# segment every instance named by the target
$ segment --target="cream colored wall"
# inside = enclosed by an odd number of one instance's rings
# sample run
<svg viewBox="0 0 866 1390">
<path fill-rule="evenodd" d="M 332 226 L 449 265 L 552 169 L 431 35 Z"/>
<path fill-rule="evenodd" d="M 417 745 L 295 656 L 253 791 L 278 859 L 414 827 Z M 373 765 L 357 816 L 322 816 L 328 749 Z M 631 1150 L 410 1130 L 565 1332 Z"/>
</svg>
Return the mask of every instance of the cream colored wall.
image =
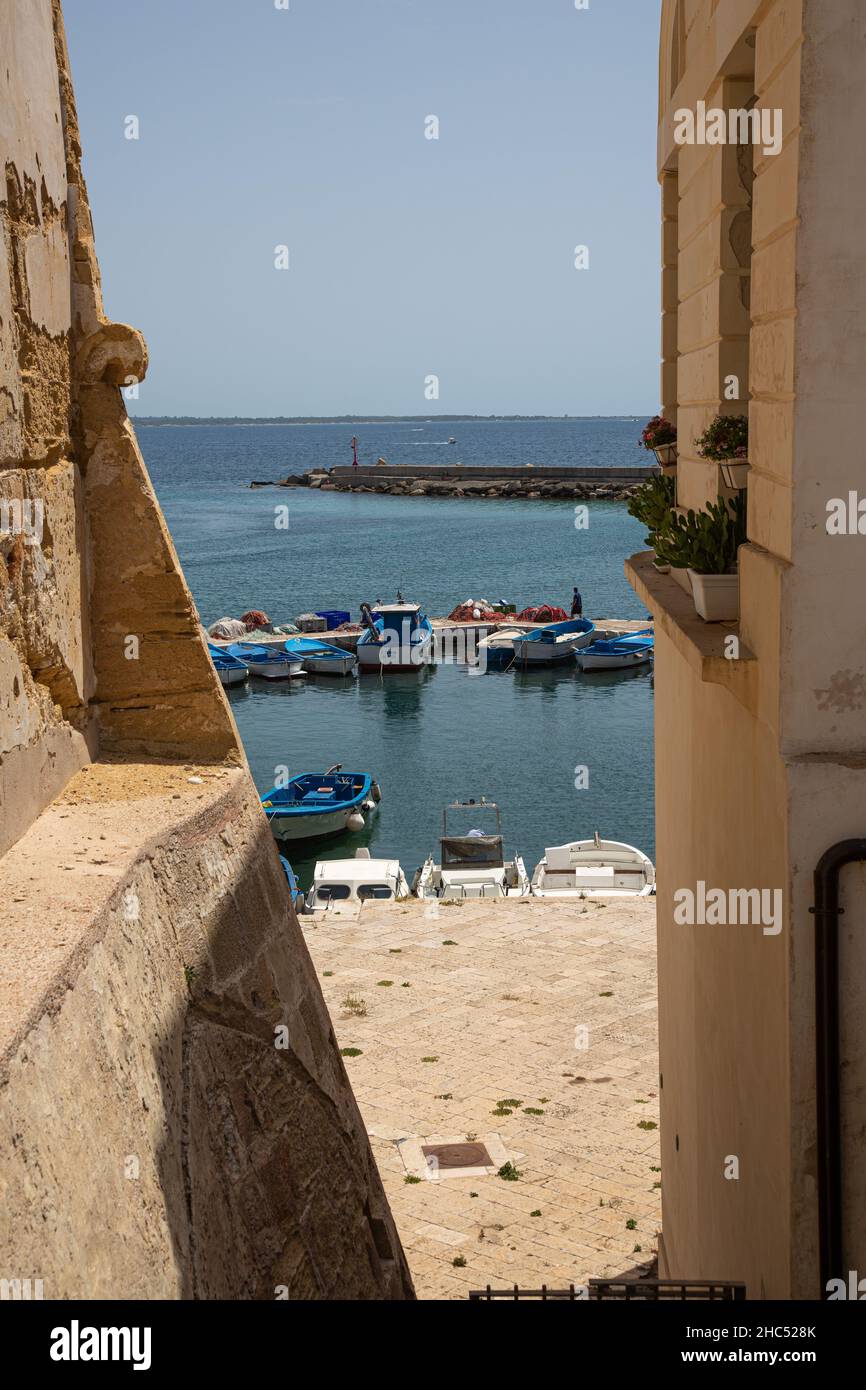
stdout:
<svg viewBox="0 0 866 1390">
<path fill-rule="evenodd" d="M 664 1272 L 676 1277 L 746 1280 L 751 1298 L 788 1296 L 789 1177 L 787 1071 L 788 926 L 780 936 L 765 936 L 758 926 L 680 925 L 674 922 L 675 891 L 703 882 L 709 887 L 779 888 L 786 885 L 786 783 L 771 731 L 744 709 L 728 691 L 702 682 L 657 625 L 655 677 L 656 792 L 662 1168 Z M 740 1179 L 725 1179 L 725 1164 L 730 1155 L 739 1159 Z"/>
<path fill-rule="evenodd" d="M 716 385 L 727 364 L 748 370 L 750 432 L 749 543 L 740 553 L 740 638 L 757 659 L 757 700 L 750 711 L 724 690 L 705 684 L 657 629 L 656 755 L 665 1256 L 672 1275 L 746 1278 L 752 1296 L 819 1297 L 817 1259 L 813 870 L 822 852 L 839 839 L 866 836 L 866 614 L 862 602 L 866 537 L 827 537 L 826 503 L 860 485 L 862 385 L 866 371 L 866 268 L 862 238 L 866 193 L 853 177 L 866 124 L 863 10 L 857 0 L 722 0 L 685 6 L 685 65 L 672 92 L 669 57 L 677 26 L 675 3 L 665 3 L 662 20 L 659 158 L 664 226 L 672 220 L 671 187 L 676 177 L 677 258 L 666 255 L 664 276 L 678 284 L 677 362 L 665 331 L 663 379 L 678 378 L 679 504 L 700 506 L 716 494 L 712 470 L 695 458 L 690 440 L 722 404 Z M 866 872 L 852 867 L 844 875 L 842 938 L 842 1065 L 846 1266 L 866 1269 L 866 1167 L 861 1146 L 866 1097 L 866 944 L 862 929 Z M 752 82 L 760 107 L 783 111 L 783 147 L 776 157 L 755 151 L 749 311 L 740 292 L 744 269 L 731 254 L 729 222 L 745 204 L 729 149 L 674 147 L 673 110 L 702 100 L 729 108 Z M 781 939 L 753 942 L 674 927 L 671 894 L 699 877 L 722 887 L 782 887 L 788 916 Z M 736 1188 L 717 1182 L 719 1147 L 733 1131 L 749 1157 Z"/>
</svg>

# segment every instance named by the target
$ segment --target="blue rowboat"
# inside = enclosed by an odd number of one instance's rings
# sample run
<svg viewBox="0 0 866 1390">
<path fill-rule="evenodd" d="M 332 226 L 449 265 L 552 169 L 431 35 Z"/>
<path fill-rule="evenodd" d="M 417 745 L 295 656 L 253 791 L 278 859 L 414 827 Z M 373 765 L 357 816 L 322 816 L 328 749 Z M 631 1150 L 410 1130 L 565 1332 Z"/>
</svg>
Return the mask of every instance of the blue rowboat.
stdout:
<svg viewBox="0 0 866 1390">
<path fill-rule="evenodd" d="M 370 774 L 341 772 L 338 766 L 325 773 L 305 773 L 292 778 L 285 786 L 272 788 L 261 800 L 274 836 L 280 843 L 336 835 L 348 830 L 356 831 L 365 828 L 367 815 L 374 812 L 382 794 Z"/>
<path fill-rule="evenodd" d="M 247 681 L 249 672 L 245 663 L 229 653 L 226 649 L 208 643 L 208 651 L 221 683 L 226 687 L 236 685 Z"/>
<path fill-rule="evenodd" d="M 577 650 L 586 646 L 592 641 L 596 626 L 588 619 L 578 618 L 549 625 L 515 638 L 513 643 L 516 666 L 552 664 L 573 661 Z"/>
<path fill-rule="evenodd" d="M 230 645 L 227 649 L 228 653 L 242 662 L 251 674 L 268 679 L 284 679 L 303 674 L 303 665 L 299 658 L 290 655 L 282 644 L 270 645 L 260 645 L 252 643 L 239 642 Z"/>
<path fill-rule="evenodd" d="M 302 661 L 304 669 L 311 674 L 347 675 L 352 673 L 358 663 L 354 654 L 334 645 L 310 637 L 299 636 L 288 638 L 284 644 L 286 652 Z"/>
<path fill-rule="evenodd" d="M 654 649 L 654 637 L 651 628 L 641 632 L 605 640 L 597 641 L 577 654 L 582 671 L 628 669 L 647 664 L 652 661 Z"/>
<path fill-rule="evenodd" d="M 429 620 L 417 604 L 399 603 L 380 605 L 372 612 L 362 605 L 362 616 L 366 628 L 357 642 L 357 658 L 361 670 L 394 671 L 418 670 L 433 657 L 433 629 Z"/>
<path fill-rule="evenodd" d="M 280 862 L 287 882 L 290 899 L 294 907 L 297 903 L 299 898 L 303 897 L 302 891 L 299 888 L 295 874 L 290 863 L 283 855 L 279 855 Z"/>
</svg>

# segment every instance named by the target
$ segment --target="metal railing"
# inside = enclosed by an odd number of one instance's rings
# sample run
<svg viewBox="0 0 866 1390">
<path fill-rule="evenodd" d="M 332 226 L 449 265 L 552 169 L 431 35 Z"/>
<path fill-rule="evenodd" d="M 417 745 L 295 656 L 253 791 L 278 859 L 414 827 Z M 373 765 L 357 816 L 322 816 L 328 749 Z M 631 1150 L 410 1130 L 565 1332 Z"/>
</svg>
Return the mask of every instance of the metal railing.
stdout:
<svg viewBox="0 0 866 1390">
<path fill-rule="evenodd" d="M 469 1291 L 469 1301 L 520 1300 L 561 1301 L 740 1301 L 746 1299 L 746 1284 L 737 1282 L 712 1281 L 638 1280 L 608 1280 L 594 1279 L 586 1286 L 569 1285 L 566 1289 L 553 1289 L 544 1285 L 539 1289 L 522 1288 L 516 1285 L 509 1289 L 495 1289 L 488 1285 L 485 1289 Z"/>
</svg>

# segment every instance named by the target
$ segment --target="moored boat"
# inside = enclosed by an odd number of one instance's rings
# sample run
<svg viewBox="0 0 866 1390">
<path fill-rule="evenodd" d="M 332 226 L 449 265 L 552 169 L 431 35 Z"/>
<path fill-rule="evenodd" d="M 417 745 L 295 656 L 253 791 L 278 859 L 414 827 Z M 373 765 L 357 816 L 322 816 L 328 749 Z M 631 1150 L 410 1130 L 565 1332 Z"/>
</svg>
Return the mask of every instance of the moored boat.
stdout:
<svg viewBox="0 0 866 1390">
<path fill-rule="evenodd" d="M 500 809 L 496 803 L 482 799 L 456 802 L 444 810 L 439 863 L 431 855 L 416 873 L 412 891 L 420 898 L 447 901 L 528 896 L 531 887 L 521 856 L 505 860 Z M 486 833 L 477 827 L 465 834 L 456 835 L 449 832 L 448 812 L 469 812 L 474 817 L 479 812 L 495 814 L 496 833 Z"/>
<path fill-rule="evenodd" d="M 361 608 L 364 630 L 358 640 L 356 651 L 359 667 L 363 670 L 399 671 L 416 670 L 431 660 L 433 648 L 433 630 L 430 621 L 417 604 L 406 603 L 401 600 L 392 604 L 379 604 L 372 612 L 366 604 Z"/>
<path fill-rule="evenodd" d="M 502 627 L 492 632 L 477 644 L 477 665 L 483 669 L 506 669 L 515 659 L 514 641 L 526 635 L 526 629 L 515 627 Z"/>
<path fill-rule="evenodd" d="M 371 858 L 368 849 L 359 849 L 353 858 L 319 862 L 315 866 L 313 882 L 305 900 L 305 910 L 310 913 L 330 912 L 356 915 L 365 903 L 394 902 L 410 896 L 409 884 L 397 859 Z"/>
<path fill-rule="evenodd" d="M 356 831 L 365 828 L 367 816 L 375 812 L 381 793 L 371 775 L 366 773 L 343 773 L 338 764 L 325 773 L 304 773 L 290 779 L 285 786 L 275 786 L 261 799 L 274 837 L 281 842 L 318 838 L 339 834 L 347 830 Z"/>
<path fill-rule="evenodd" d="M 595 642 L 578 653 L 578 661 L 583 671 L 627 669 L 650 663 L 653 659 L 654 641 L 652 630 L 648 629 L 643 632 Z"/>
<path fill-rule="evenodd" d="M 350 675 L 357 667 L 357 660 L 354 654 L 339 647 L 310 637 L 298 636 L 287 639 L 284 645 L 287 653 L 301 661 L 305 670 L 312 674 L 341 675 Z"/>
<path fill-rule="evenodd" d="M 518 665 L 550 665 L 574 660 L 576 652 L 591 643 L 596 626 L 586 618 L 575 618 L 564 622 L 554 623 L 515 638 L 513 645 L 515 661 Z"/>
<path fill-rule="evenodd" d="M 208 643 L 208 651 L 221 683 L 225 688 L 243 683 L 248 679 L 249 672 L 246 664 L 227 650 Z"/>
<path fill-rule="evenodd" d="M 278 646 L 239 642 L 230 645 L 225 650 L 244 664 L 252 675 L 267 679 L 285 679 L 304 675 L 303 663 L 300 659 L 289 654 L 282 644 Z"/>
<path fill-rule="evenodd" d="M 283 855 L 279 855 L 280 863 L 286 879 L 289 895 L 293 906 L 297 906 L 299 899 L 303 898 L 302 892 L 299 886 L 293 869 L 290 863 Z"/>
<path fill-rule="evenodd" d="M 533 871 L 531 886 L 532 896 L 550 898 L 609 897 L 634 897 L 651 895 L 655 886 L 655 871 L 652 862 L 640 849 L 622 842 L 602 840 L 596 831 L 593 839 L 574 842 L 562 846 L 546 848 L 544 857 Z"/>
</svg>

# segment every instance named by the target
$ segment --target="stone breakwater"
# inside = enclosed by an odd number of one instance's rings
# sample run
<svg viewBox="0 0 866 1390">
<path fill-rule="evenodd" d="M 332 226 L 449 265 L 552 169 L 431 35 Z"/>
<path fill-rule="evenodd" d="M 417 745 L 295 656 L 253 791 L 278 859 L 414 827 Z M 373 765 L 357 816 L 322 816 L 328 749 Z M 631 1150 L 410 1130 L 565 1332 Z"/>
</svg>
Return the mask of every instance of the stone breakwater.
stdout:
<svg viewBox="0 0 866 1390">
<path fill-rule="evenodd" d="M 357 477 L 335 476 L 329 473 L 313 472 L 288 476 L 275 485 L 308 487 L 322 491 L 344 491 L 414 497 L 499 498 L 573 500 L 626 500 L 634 494 L 640 480 L 626 483 L 617 478 L 607 481 L 603 479 L 549 478 L 534 475 L 527 469 L 527 475 L 518 477 L 498 477 L 493 472 L 489 478 L 469 475 L 465 477 L 439 477 L 433 472 L 423 477 L 374 476 L 370 472 Z M 267 486 L 267 483 L 253 483 L 252 486 Z"/>
</svg>

